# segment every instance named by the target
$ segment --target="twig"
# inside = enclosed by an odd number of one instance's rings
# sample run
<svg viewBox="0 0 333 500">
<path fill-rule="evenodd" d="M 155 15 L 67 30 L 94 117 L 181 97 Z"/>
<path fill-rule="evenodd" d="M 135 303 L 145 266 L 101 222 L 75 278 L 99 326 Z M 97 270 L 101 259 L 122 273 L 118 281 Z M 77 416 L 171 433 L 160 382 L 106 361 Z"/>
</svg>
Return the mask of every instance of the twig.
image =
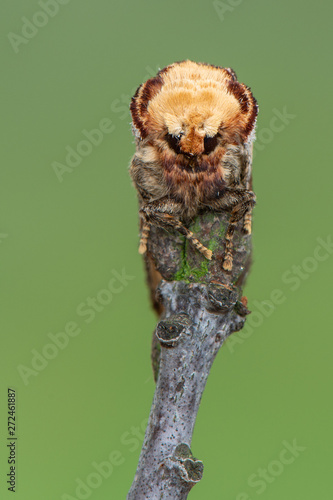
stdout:
<svg viewBox="0 0 333 500">
<path fill-rule="evenodd" d="M 190 229 L 197 235 L 200 241 L 213 251 L 214 257 L 211 262 L 205 261 L 200 254 L 174 232 L 170 233 L 158 228 L 152 230 L 148 251 L 163 279 L 157 292 L 165 311 L 154 332 L 160 344 L 160 361 L 155 360 L 155 365 L 159 365 L 158 379 L 143 446 L 134 480 L 127 500 L 181 500 L 186 498 L 193 485 L 202 479 L 203 463 L 192 456 L 190 448 L 193 430 L 203 391 L 214 359 L 220 347 L 230 334 L 241 329 L 247 316 L 246 299 L 241 297 L 244 280 L 250 265 L 251 242 L 250 236 L 242 234 L 241 223 L 234 236 L 234 258 L 232 274 L 222 271 L 224 236 L 229 218 L 228 214 L 215 214 L 210 213 L 199 216 Z"/>
</svg>

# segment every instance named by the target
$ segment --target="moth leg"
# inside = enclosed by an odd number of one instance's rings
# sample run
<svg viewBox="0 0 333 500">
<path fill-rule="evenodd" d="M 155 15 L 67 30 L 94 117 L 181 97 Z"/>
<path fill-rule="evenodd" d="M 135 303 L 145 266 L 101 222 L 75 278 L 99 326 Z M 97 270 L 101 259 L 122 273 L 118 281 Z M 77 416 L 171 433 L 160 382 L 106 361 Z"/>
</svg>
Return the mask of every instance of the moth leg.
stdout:
<svg viewBox="0 0 333 500">
<path fill-rule="evenodd" d="M 139 247 L 139 254 L 143 254 L 146 253 L 147 249 L 147 245 L 150 229 L 150 225 L 145 222 L 143 225 L 142 232 L 141 230 L 141 235 Z"/>
<path fill-rule="evenodd" d="M 243 229 L 246 234 L 251 234 L 252 230 L 252 208 L 251 208 L 245 213 L 244 218 Z"/>
<path fill-rule="evenodd" d="M 238 221 L 232 214 L 230 218 L 228 228 L 225 237 L 225 254 L 222 266 L 224 270 L 228 271 L 232 271 L 233 259 L 233 237 L 236 226 L 238 222 Z"/>
<path fill-rule="evenodd" d="M 243 227 L 246 232 L 250 234 L 251 232 L 252 209 L 255 203 L 255 196 L 253 192 L 248 190 L 228 189 L 220 199 L 214 201 L 211 208 L 217 211 L 221 210 L 232 209 L 228 227 L 225 237 L 225 255 L 222 267 L 227 271 L 231 271 L 233 263 L 233 237 L 235 229 L 239 221 L 243 218 Z"/>
<path fill-rule="evenodd" d="M 173 227 L 176 229 L 187 238 L 190 243 L 201 253 L 209 260 L 211 260 L 212 256 L 212 251 L 208 249 L 203 245 L 200 242 L 194 235 L 191 231 L 186 228 L 181 222 L 176 220 L 176 224 L 178 224 Z"/>
<path fill-rule="evenodd" d="M 140 215 L 143 217 L 144 221 L 142 236 L 139 251 L 141 247 L 144 251 L 147 243 L 148 236 L 144 240 L 144 235 L 149 234 L 149 231 L 144 233 L 145 227 L 152 225 L 166 228 L 171 227 L 175 229 L 180 233 L 185 236 L 192 245 L 209 260 L 212 258 L 212 251 L 208 249 L 203 245 L 200 242 L 194 235 L 192 231 L 188 230 L 183 224 L 173 213 L 178 214 L 178 212 L 176 204 L 170 200 L 167 200 L 163 203 L 160 201 L 148 203 L 143 205 L 140 210 Z"/>
</svg>

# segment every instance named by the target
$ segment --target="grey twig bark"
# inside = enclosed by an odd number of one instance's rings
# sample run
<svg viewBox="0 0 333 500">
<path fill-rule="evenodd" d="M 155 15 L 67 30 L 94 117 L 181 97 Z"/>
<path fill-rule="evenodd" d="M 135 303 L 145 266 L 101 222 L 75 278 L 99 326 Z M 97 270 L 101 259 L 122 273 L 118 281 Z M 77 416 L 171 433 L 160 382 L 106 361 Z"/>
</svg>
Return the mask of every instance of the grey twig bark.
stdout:
<svg viewBox="0 0 333 500">
<path fill-rule="evenodd" d="M 203 391 L 213 362 L 220 347 L 230 334 L 241 329 L 248 313 L 246 299 L 242 297 L 242 288 L 250 263 L 251 245 L 250 236 L 243 234 L 240 225 L 234 236 L 234 260 L 232 273 L 226 273 L 222 268 L 224 237 L 229 218 L 228 214 L 210 214 L 199 216 L 190 229 L 197 235 L 202 243 L 213 251 L 214 259 L 209 263 L 183 239 L 174 232 L 170 233 L 158 228 L 153 228 L 148 251 L 163 279 L 158 287 L 157 295 L 164 308 L 163 315 L 154 332 L 155 340 L 159 342 L 160 349 L 155 348 L 155 366 L 159 365 L 157 383 L 143 446 L 134 480 L 128 495 L 127 500 L 178 500 L 186 499 L 191 488 L 203 477 L 203 463 L 193 456 L 190 448 L 194 426 Z"/>
</svg>

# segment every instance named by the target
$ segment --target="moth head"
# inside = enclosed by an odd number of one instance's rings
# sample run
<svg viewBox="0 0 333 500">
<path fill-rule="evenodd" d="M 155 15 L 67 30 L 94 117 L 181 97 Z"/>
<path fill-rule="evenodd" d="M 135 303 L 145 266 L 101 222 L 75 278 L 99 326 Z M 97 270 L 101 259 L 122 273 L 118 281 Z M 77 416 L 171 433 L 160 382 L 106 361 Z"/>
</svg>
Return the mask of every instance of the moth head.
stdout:
<svg viewBox="0 0 333 500">
<path fill-rule="evenodd" d="M 231 69 L 218 67 L 190 61 L 184 61 L 170 65 L 160 71 L 156 77 L 150 79 L 138 88 L 132 100 L 130 107 L 136 136 L 141 140 L 147 139 L 152 144 L 173 154 L 189 157 L 197 157 L 213 154 L 219 147 L 229 143 L 246 142 L 250 137 L 255 125 L 258 109 L 256 102 L 249 88 L 237 81 L 235 73 Z"/>
</svg>

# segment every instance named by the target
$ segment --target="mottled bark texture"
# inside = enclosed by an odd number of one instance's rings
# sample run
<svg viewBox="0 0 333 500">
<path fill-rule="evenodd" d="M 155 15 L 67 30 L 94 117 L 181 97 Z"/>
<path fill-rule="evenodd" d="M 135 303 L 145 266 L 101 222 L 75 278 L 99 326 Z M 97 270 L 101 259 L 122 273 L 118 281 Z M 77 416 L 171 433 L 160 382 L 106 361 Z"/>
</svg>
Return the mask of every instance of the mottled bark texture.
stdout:
<svg viewBox="0 0 333 500">
<path fill-rule="evenodd" d="M 228 224 L 229 214 L 206 213 L 196 218 L 190 228 L 202 243 L 213 252 L 213 259 L 209 262 L 183 238 L 173 231 L 168 232 L 156 227 L 152 227 L 148 251 L 163 279 L 157 290 L 157 297 L 162 302 L 164 311 L 154 333 L 160 348 L 154 347 L 155 376 L 158 370 L 157 384 L 143 446 L 134 480 L 127 498 L 131 500 L 186 499 L 191 488 L 201 479 L 203 472 L 203 463 L 192 455 L 190 447 L 196 417 L 204 388 L 214 359 L 219 349 L 230 334 L 242 328 L 247 314 L 246 301 L 242 296 L 242 287 L 250 265 L 251 237 L 243 233 L 241 222 L 234 236 L 234 258 L 232 273 L 223 272 L 224 237 Z"/>
</svg>

